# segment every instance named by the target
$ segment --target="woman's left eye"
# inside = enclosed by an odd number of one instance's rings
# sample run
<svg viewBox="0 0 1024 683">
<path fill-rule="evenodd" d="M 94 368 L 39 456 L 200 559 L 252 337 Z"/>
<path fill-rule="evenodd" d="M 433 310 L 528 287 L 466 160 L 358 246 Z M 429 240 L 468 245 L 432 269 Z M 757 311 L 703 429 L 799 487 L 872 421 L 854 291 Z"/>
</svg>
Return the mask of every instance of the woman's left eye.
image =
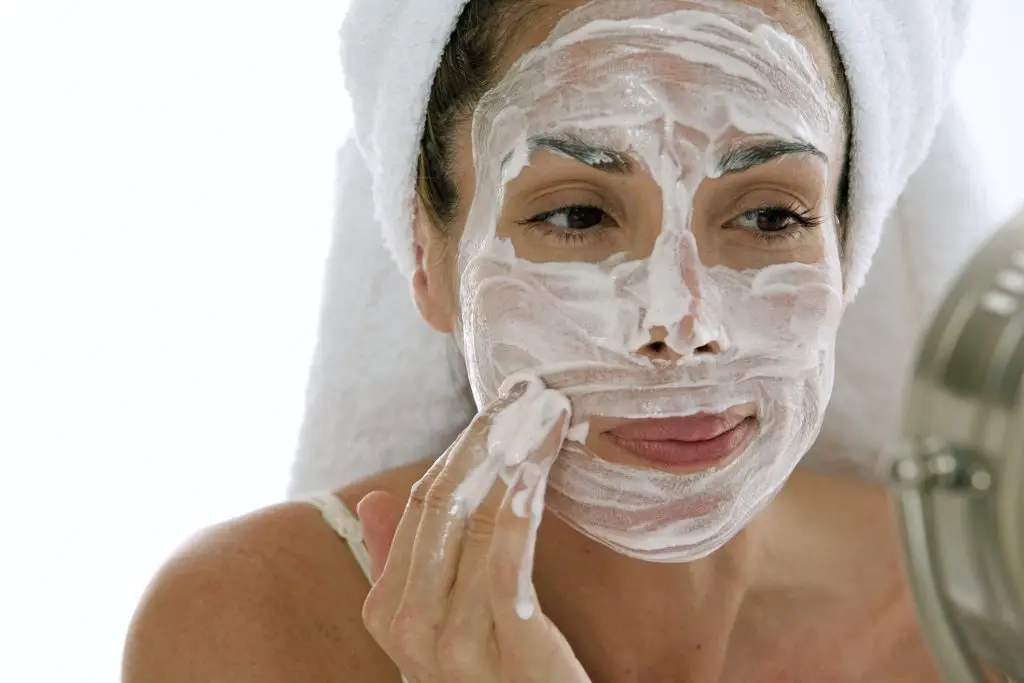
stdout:
<svg viewBox="0 0 1024 683">
<path fill-rule="evenodd" d="M 791 235 L 800 231 L 816 227 L 822 223 L 822 219 L 810 212 L 793 207 L 766 207 L 748 211 L 741 214 L 736 218 L 729 222 L 728 227 L 735 227 L 757 233 L 759 237 L 769 239 Z"/>
</svg>

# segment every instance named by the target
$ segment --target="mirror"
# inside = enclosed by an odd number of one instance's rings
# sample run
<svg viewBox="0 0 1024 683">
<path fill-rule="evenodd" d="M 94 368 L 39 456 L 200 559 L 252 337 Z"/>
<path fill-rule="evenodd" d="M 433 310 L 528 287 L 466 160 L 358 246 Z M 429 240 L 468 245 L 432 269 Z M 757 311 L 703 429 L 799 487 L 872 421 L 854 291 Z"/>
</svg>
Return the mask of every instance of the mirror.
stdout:
<svg viewBox="0 0 1024 683">
<path fill-rule="evenodd" d="M 940 666 L 950 683 L 973 683 L 987 681 L 978 662 L 983 661 L 1017 681 L 1024 681 L 1024 394 L 1024 210 L 998 232 L 971 260 L 946 298 L 923 339 L 904 407 L 904 438 L 894 450 L 890 473 L 902 525 L 905 557 L 922 625 Z"/>
</svg>

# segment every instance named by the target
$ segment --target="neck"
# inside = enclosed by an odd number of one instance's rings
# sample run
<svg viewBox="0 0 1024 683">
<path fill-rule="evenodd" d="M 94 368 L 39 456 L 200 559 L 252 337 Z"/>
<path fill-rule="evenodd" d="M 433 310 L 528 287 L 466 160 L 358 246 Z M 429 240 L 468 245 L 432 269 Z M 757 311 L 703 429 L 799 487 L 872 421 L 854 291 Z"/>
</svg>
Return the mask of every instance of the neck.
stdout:
<svg viewBox="0 0 1024 683">
<path fill-rule="evenodd" d="M 827 544 L 801 505 L 807 486 L 791 481 L 767 509 L 726 545 L 705 558 L 687 563 L 659 564 L 629 558 L 585 537 L 553 515 L 546 516 L 538 537 L 535 583 L 546 614 L 563 631 L 586 670 L 601 673 L 609 680 L 719 681 L 731 641 L 744 638 L 739 628 L 741 609 L 765 596 L 784 596 L 834 590 L 835 578 L 822 585 L 808 577 L 829 575 L 818 566 L 824 553 L 810 550 Z M 786 617 L 775 612 L 773 619 Z"/>
</svg>

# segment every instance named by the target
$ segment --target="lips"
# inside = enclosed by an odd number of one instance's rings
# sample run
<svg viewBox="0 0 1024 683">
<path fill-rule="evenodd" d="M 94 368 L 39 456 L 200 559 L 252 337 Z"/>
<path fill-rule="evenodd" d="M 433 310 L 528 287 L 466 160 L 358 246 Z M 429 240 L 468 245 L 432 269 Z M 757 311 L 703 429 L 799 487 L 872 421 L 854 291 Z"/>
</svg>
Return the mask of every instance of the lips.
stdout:
<svg viewBox="0 0 1024 683">
<path fill-rule="evenodd" d="M 615 445 L 642 459 L 656 464 L 695 470 L 705 469 L 721 464 L 742 450 L 756 433 L 757 421 L 752 415 L 725 413 L 720 414 L 702 414 L 680 418 L 645 419 L 629 421 L 606 431 L 605 436 Z"/>
</svg>

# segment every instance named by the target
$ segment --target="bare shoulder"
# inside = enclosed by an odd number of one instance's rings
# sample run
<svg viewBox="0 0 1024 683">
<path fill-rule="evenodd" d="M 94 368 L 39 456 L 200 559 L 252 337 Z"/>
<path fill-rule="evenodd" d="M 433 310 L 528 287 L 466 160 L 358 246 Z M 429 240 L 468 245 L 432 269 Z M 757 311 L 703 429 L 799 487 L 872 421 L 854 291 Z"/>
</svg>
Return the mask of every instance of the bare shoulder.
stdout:
<svg viewBox="0 0 1024 683">
<path fill-rule="evenodd" d="M 360 612 L 370 586 L 344 540 L 324 521 L 318 509 L 307 503 L 291 502 L 269 507 L 196 533 L 170 558 L 151 581 L 129 627 L 123 662 L 124 683 L 231 681 L 242 683 L 281 683 L 302 680 L 336 680 L 345 683 L 400 681 L 398 671 L 365 630 Z M 337 492 L 351 510 L 366 493 L 385 489 L 403 500 L 430 463 L 423 463 L 383 473 Z"/>
</svg>

